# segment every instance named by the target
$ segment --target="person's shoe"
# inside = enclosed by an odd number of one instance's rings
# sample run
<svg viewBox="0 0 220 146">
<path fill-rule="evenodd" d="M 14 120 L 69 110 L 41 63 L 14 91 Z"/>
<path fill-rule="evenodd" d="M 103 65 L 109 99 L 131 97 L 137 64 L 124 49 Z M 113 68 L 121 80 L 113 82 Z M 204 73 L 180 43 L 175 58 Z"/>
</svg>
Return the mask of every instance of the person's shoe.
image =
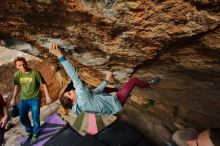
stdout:
<svg viewBox="0 0 220 146">
<path fill-rule="evenodd" d="M 160 78 L 161 77 L 157 76 L 153 79 L 152 79 L 149 81 L 147 82 L 151 85 L 149 86 L 154 86 L 160 82 Z"/>
<path fill-rule="evenodd" d="M 33 144 L 37 142 L 38 136 L 39 135 L 34 134 L 31 140 L 32 145 Z"/>
<path fill-rule="evenodd" d="M 30 141 L 32 137 L 32 133 L 27 133 L 25 137 L 25 143 L 29 143 L 29 141 Z"/>
</svg>

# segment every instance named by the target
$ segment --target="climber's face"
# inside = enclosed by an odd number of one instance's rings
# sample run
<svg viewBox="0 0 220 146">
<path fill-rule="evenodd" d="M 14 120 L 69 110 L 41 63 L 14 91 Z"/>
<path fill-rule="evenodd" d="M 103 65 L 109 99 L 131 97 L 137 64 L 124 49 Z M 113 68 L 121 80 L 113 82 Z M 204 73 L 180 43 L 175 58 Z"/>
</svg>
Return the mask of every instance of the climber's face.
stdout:
<svg viewBox="0 0 220 146">
<path fill-rule="evenodd" d="M 205 131 L 204 131 L 201 133 L 199 135 L 197 139 L 189 140 L 186 142 L 188 146 L 214 146 L 209 136 L 209 131 L 207 130 Z"/>
<path fill-rule="evenodd" d="M 74 103 L 75 103 L 76 99 L 76 94 L 75 90 L 71 90 L 69 91 L 68 91 L 64 93 L 64 97 L 68 98 L 69 99 Z"/>
</svg>

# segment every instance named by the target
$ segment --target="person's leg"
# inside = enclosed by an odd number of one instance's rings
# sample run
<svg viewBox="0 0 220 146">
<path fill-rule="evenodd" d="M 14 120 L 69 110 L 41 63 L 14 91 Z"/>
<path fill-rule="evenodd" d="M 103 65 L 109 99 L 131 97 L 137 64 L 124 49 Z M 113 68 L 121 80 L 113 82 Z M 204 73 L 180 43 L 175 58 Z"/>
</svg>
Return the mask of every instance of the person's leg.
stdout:
<svg viewBox="0 0 220 146">
<path fill-rule="evenodd" d="M 0 145 L 2 145 L 4 141 L 4 128 L 0 128 Z"/>
<path fill-rule="evenodd" d="M 122 105 L 124 105 L 133 88 L 136 86 L 140 88 L 150 88 L 150 84 L 147 82 L 141 80 L 135 77 L 133 77 L 127 81 L 119 91 L 118 90 L 117 96 Z"/>
<path fill-rule="evenodd" d="M 28 116 L 29 109 L 30 107 L 28 102 L 30 101 L 28 100 L 20 100 L 19 108 L 19 112 L 20 120 L 22 124 L 25 128 L 27 133 L 32 133 L 32 128 L 30 120 Z"/>
<path fill-rule="evenodd" d="M 33 127 L 34 125 L 33 131 L 33 135 L 38 135 L 40 130 L 40 102 L 41 104 L 40 99 L 31 99 L 31 109 L 33 121 Z"/>
</svg>

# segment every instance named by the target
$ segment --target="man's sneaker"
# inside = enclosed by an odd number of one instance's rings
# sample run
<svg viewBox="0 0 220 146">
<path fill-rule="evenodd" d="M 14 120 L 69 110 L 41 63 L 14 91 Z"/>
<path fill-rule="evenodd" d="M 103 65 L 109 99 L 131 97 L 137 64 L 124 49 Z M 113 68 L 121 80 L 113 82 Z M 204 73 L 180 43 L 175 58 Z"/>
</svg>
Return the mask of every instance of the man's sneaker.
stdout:
<svg viewBox="0 0 220 146">
<path fill-rule="evenodd" d="M 160 82 L 160 78 L 161 77 L 157 76 L 155 78 L 147 82 L 151 85 L 149 86 L 154 86 Z"/>
<path fill-rule="evenodd" d="M 31 140 L 32 136 L 32 133 L 27 133 L 25 137 L 25 143 L 27 143 Z"/>
<path fill-rule="evenodd" d="M 31 142 L 32 144 L 36 142 L 38 138 L 38 135 L 34 134 L 31 140 Z"/>
</svg>

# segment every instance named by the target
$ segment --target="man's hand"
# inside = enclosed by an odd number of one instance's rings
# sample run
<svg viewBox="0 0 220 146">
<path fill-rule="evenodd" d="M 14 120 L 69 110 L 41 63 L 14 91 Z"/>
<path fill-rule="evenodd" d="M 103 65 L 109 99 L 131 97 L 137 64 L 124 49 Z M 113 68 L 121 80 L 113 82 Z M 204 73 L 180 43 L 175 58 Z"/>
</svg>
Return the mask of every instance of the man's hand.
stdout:
<svg viewBox="0 0 220 146">
<path fill-rule="evenodd" d="M 11 102 L 10 103 L 11 107 L 12 106 L 16 105 L 16 101 L 15 98 L 12 98 Z"/>
<path fill-rule="evenodd" d="M 52 42 L 51 47 L 49 50 L 50 53 L 58 57 L 59 58 L 63 56 L 62 52 L 61 52 L 56 43 Z"/>
<path fill-rule="evenodd" d="M 50 104 L 52 101 L 50 97 L 48 96 L 46 96 L 46 104 Z"/>
<path fill-rule="evenodd" d="M 5 116 L 1 119 L 0 123 L 0 127 L 3 128 L 5 125 L 7 121 L 7 116 Z"/>
</svg>

